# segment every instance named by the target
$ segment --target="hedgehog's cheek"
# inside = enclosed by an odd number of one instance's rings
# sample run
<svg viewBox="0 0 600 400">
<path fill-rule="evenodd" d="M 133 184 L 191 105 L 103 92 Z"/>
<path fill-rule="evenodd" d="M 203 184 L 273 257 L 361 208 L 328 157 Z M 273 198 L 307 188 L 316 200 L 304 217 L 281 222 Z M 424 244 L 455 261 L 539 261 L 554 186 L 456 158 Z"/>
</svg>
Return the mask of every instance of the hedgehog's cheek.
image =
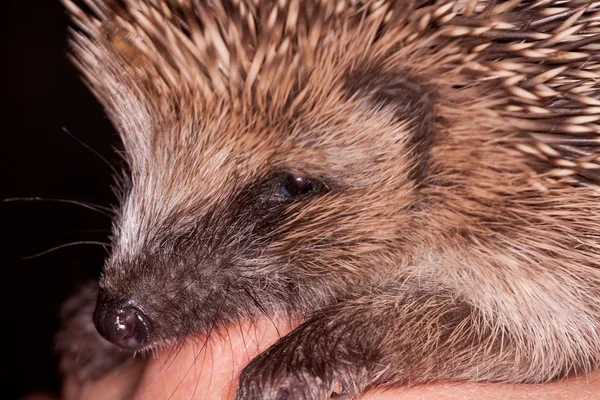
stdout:
<svg viewBox="0 0 600 400">
<path fill-rule="evenodd" d="M 102 289 L 98 295 L 96 307 L 93 317 L 96 328 L 100 335 L 117 346 L 127 349 L 134 350 L 139 350 L 150 344 L 153 329 L 151 320 L 135 305 L 130 301 L 115 298 L 108 295 Z"/>
</svg>

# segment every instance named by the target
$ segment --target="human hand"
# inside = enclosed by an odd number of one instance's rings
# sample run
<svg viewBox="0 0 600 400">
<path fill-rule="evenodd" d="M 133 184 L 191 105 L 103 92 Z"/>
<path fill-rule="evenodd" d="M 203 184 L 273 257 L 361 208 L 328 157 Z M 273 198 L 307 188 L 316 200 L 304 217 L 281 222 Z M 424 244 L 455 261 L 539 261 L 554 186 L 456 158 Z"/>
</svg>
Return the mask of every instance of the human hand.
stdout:
<svg viewBox="0 0 600 400">
<path fill-rule="evenodd" d="M 65 381 L 63 400 L 91 400 L 124 399 L 144 400 L 152 399 L 189 400 L 234 400 L 238 374 L 248 362 L 292 328 L 286 324 L 265 320 L 256 323 L 233 327 L 214 333 L 208 342 L 200 338 L 187 340 L 181 347 L 163 349 L 150 356 L 147 364 L 139 363 L 117 370 L 97 382 L 81 384 L 68 377 Z M 451 382 L 396 389 L 388 391 L 377 391 L 363 396 L 363 400 L 497 400 L 535 399 L 540 400 L 589 400 L 600 399 L 600 371 L 588 377 L 575 378 L 546 384 L 526 385 Z M 30 397 L 26 400 L 38 400 L 42 399 Z"/>
</svg>

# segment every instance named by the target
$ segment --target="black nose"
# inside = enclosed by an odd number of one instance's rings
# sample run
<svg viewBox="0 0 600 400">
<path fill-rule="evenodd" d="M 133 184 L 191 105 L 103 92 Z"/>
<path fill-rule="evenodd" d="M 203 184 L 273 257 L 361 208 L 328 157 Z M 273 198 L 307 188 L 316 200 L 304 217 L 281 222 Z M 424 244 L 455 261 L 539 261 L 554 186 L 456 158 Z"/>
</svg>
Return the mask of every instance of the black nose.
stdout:
<svg viewBox="0 0 600 400">
<path fill-rule="evenodd" d="M 152 329 L 149 318 L 138 308 L 129 302 L 109 297 L 105 292 L 101 291 L 98 296 L 97 304 L 94 313 L 94 323 L 99 333 L 106 339 L 116 345 L 126 349 L 138 350 L 142 348 L 149 342 Z"/>
</svg>

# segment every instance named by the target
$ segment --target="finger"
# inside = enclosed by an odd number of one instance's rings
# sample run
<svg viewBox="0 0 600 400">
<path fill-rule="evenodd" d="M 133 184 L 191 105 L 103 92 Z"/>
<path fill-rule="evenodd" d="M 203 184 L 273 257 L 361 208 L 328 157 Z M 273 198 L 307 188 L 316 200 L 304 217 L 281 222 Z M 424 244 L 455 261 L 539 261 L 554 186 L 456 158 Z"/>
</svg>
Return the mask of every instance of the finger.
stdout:
<svg viewBox="0 0 600 400">
<path fill-rule="evenodd" d="M 234 399 L 237 379 L 242 369 L 249 361 L 267 348 L 291 329 L 289 325 L 281 322 L 276 325 L 271 320 L 238 326 L 233 326 L 215 333 L 209 341 L 200 338 L 187 341 L 181 348 L 162 350 L 158 356 L 150 361 L 138 388 L 135 399 L 140 400 L 157 398 L 184 399 Z"/>
<path fill-rule="evenodd" d="M 85 399 L 115 398 L 106 396 L 106 388 L 112 386 L 114 390 L 126 391 L 136 387 L 135 400 L 142 400 L 160 398 L 175 400 L 234 399 L 238 375 L 245 365 L 290 330 L 290 325 L 280 322 L 277 326 L 271 321 L 261 321 L 254 324 L 246 324 L 242 326 L 233 326 L 213 334 L 209 341 L 199 338 L 188 340 L 179 347 L 160 350 L 151 360 L 143 371 L 138 370 L 139 384 L 134 374 L 116 373 L 87 389 Z M 547 384 L 526 385 L 479 383 L 442 383 L 383 391 L 377 390 L 362 397 L 366 400 L 501 400 L 533 399 L 540 400 L 600 400 L 600 372 L 586 378 L 575 378 Z M 129 380 L 135 382 L 122 382 Z"/>
</svg>

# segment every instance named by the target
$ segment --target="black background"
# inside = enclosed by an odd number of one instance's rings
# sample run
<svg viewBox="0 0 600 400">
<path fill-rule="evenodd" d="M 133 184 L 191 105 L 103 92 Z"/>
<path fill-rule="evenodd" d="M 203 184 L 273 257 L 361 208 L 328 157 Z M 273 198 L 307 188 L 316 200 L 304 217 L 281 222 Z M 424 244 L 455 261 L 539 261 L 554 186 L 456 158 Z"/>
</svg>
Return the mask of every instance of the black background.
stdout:
<svg viewBox="0 0 600 400">
<path fill-rule="evenodd" d="M 34 197 L 81 200 L 106 206 L 116 202 L 111 190 L 111 170 L 103 161 L 64 132 L 63 127 L 108 159 L 114 165 L 119 165 L 119 159 L 113 150 L 119 143 L 114 130 L 99 105 L 79 80 L 77 72 L 67 59 L 67 18 L 59 0 L 4 0 L 2 9 L 3 79 L 2 133 L 0 139 L 1 174 L 0 198 Z M 57 360 L 52 351 L 52 337 L 58 325 L 57 307 L 73 289 L 76 282 L 98 275 L 107 251 L 100 245 L 78 245 L 61 249 L 30 259 L 23 258 L 63 244 L 78 241 L 108 241 L 109 218 L 93 211 L 74 205 L 45 202 L 0 202 L 0 220 L 3 261 L 1 327 L 4 338 L 0 398 L 17 398 L 34 390 L 58 393 L 60 383 L 57 371 Z"/>
</svg>

